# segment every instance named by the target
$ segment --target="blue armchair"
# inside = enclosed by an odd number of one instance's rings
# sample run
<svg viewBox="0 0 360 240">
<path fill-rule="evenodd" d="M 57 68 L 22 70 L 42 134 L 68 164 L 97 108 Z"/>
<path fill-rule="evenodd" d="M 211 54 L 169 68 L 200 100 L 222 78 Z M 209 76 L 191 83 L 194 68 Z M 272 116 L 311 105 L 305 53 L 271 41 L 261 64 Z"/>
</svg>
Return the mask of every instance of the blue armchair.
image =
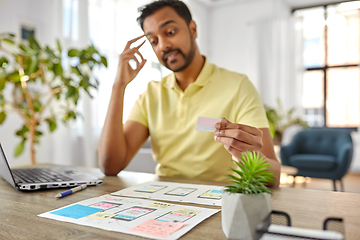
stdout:
<svg viewBox="0 0 360 240">
<path fill-rule="evenodd" d="M 299 172 L 294 176 L 299 176 L 330 179 L 333 180 L 334 187 L 334 191 L 336 191 L 336 180 L 340 180 L 341 188 L 343 192 L 343 184 L 341 180 L 348 170 L 352 159 L 353 149 L 352 139 L 350 133 L 346 131 L 327 129 L 307 129 L 301 131 L 295 135 L 290 144 L 285 146 L 281 146 L 280 157 L 283 165 L 290 166 L 297 168 Z"/>
</svg>

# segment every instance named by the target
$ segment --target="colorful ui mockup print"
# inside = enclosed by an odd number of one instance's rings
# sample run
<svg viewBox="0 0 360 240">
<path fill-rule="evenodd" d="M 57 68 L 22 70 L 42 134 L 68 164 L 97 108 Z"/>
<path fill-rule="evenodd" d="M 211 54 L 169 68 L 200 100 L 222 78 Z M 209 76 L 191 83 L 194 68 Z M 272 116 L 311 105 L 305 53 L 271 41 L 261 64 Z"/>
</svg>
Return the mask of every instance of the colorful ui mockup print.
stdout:
<svg viewBox="0 0 360 240">
<path fill-rule="evenodd" d="M 173 240 L 179 238 L 205 219 L 220 211 L 220 209 L 212 209 L 174 204 L 161 202 L 151 201 L 143 199 L 118 197 L 110 195 L 104 195 L 99 197 L 89 199 L 82 201 L 48 212 L 38 215 L 40 217 L 103 229 L 155 239 L 162 239 Z M 179 194 L 187 192 L 183 189 L 174 191 Z"/>
</svg>

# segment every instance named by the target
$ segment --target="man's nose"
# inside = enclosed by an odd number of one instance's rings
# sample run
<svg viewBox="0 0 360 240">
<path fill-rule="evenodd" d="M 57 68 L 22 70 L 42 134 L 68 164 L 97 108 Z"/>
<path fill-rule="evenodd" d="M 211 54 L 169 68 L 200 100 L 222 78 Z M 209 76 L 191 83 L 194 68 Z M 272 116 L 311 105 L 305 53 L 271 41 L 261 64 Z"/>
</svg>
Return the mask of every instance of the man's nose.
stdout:
<svg viewBox="0 0 360 240">
<path fill-rule="evenodd" d="M 171 45 L 170 41 L 169 41 L 165 38 L 159 38 L 159 46 L 161 51 L 164 52 L 165 50 L 165 52 L 169 50 L 170 48 L 171 50 Z"/>
</svg>

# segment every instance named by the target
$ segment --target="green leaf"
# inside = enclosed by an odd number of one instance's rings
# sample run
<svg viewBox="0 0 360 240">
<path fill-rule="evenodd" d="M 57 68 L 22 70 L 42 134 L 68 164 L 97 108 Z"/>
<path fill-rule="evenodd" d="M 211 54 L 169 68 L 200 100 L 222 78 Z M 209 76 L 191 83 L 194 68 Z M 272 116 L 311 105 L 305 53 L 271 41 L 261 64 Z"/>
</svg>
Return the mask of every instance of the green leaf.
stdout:
<svg viewBox="0 0 360 240">
<path fill-rule="evenodd" d="M 48 47 L 50 46 L 46 46 L 45 49 L 46 54 L 48 55 L 50 59 L 54 58 L 58 58 L 57 57 L 51 48 Z"/>
<path fill-rule="evenodd" d="M 46 119 L 47 124 L 48 122 L 50 132 L 52 132 L 56 129 L 57 125 L 55 120 L 53 119 Z"/>
<path fill-rule="evenodd" d="M 66 122 L 71 118 L 74 119 L 76 119 L 76 113 L 74 111 L 70 111 L 66 113 L 63 118 L 63 121 Z"/>
<path fill-rule="evenodd" d="M 269 130 L 272 138 L 274 138 L 276 131 L 276 127 L 274 123 L 269 121 L 268 120 L 269 124 Z"/>
<path fill-rule="evenodd" d="M 39 112 L 41 110 L 42 106 L 41 102 L 39 100 L 35 100 L 33 103 L 33 105 L 35 112 Z"/>
<path fill-rule="evenodd" d="M 55 40 L 57 41 L 57 46 L 60 53 L 61 55 L 62 51 L 61 45 L 59 40 Z"/>
<path fill-rule="evenodd" d="M 84 51 L 90 56 L 91 56 L 96 53 L 97 53 L 97 52 L 94 46 L 92 45 L 91 45 Z"/>
<path fill-rule="evenodd" d="M 35 38 L 33 34 L 28 34 L 27 37 L 28 40 L 31 48 L 36 50 L 40 50 L 41 48 L 39 44 Z"/>
<path fill-rule="evenodd" d="M 71 57 L 77 57 L 81 54 L 80 53 L 77 49 L 71 49 L 70 51 L 69 49 L 68 56 Z"/>
<path fill-rule="evenodd" d="M 67 78 L 63 76 L 61 76 L 61 79 L 65 85 L 69 85 L 72 79 L 71 78 Z"/>
<path fill-rule="evenodd" d="M 14 72 L 13 72 L 8 75 L 8 79 L 13 82 L 18 83 L 16 82 L 20 82 L 20 76 L 18 72 L 16 71 Z"/>
<path fill-rule="evenodd" d="M 70 117 L 74 119 L 76 119 L 76 113 L 74 111 L 70 111 L 69 114 Z"/>
<path fill-rule="evenodd" d="M 55 121 L 51 121 L 50 123 L 49 121 L 49 128 L 50 132 L 52 132 L 56 129 L 57 125 Z"/>
<path fill-rule="evenodd" d="M 63 117 L 63 121 L 66 122 L 68 121 L 69 117 L 69 113 L 66 113 Z"/>
<path fill-rule="evenodd" d="M 23 151 L 25 146 L 24 141 L 23 141 L 19 143 L 15 149 L 14 156 L 16 157 L 20 155 Z"/>
<path fill-rule="evenodd" d="M 79 88 L 75 88 L 75 93 L 72 97 L 74 103 L 76 106 L 80 97 L 79 92 Z"/>
<path fill-rule="evenodd" d="M 36 71 L 38 68 L 39 63 L 39 59 L 35 56 L 33 56 L 35 55 L 31 56 L 31 63 L 29 67 L 28 74 L 32 74 L 32 73 L 36 72 Z"/>
<path fill-rule="evenodd" d="M 0 67 L 2 68 L 6 68 L 8 65 L 8 61 L 5 57 L 1 57 L 0 60 Z"/>
<path fill-rule="evenodd" d="M 19 44 L 19 48 L 26 53 L 30 54 L 31 55 L 37 54 L 39 52 L 23 44 Z"/>
<path fill-rule="evenodd" d="M 243 180 L 240 178 L 238 178 L 232 175 L 229 175 L 227 176 L 233 179 L 237 182 L 241 182 Z"/>
<path fill-rule="evenodd" d="M 35 131 L 35 136 L 40 136 L 44 134 L 40 131 Z"/>
<path fill-rule="evenodd" d="M 2 39 L 5 43 L 6 42 L 13 45 L 15 44 L 14 41 L 8 38 L 4 38 Z"/>
<path fill-rule="evenodd" d="M 5 78 L 0 78 L 0 93 L 5 87 Z"/>
<path fill-rule="evenodd" d="M 6 118 L 6 113 L 4 112 L 0 112 L 0 124 L 2 124 Z"/>
<path fill-rule="evenodd" d="M 23 125 L 22 129 L 18 130 L 16 133 L 16 135 L 21 136 L 24 138 L 24 134 L 28 132 L 30 130 L 25 126 L 27 125 Z"/>
<path fill-rule="evenodd" d="M 105 57 L 101 56 L 101 60 L 102 64 L 106 67 L 108 66 L 107 63 L 107 59 Z"/>
<path fill-rule="evenodd" d="M 246 169 L 244 165 L 236 161 L 232 161 L 235 162 L 236 165 L 240 168 L 242 172 L 246 172 Z M 243 162 L 245 161 L 243 160 L 242 160 Z"/>
<path fill-rule="evenodd" d="M 55 75 L 62 75 L 63 73 L 63 68 L 61 63 L 57 63 L 59 64 L 54 64 L 54 71 Z"/>
<path fill-rule="evenodd" d="M 67 90 L 66 97 L 67 98 L 72 97 L 75 93 L 76 95 L 76 88 L 70 85 L 68 87 L 67 85 L 68 92 Z"/>
<path fill-rule="evenodd" d="M 82 74 L 80 71 L 80 70 L 76 65 L 75 67 L 71 67 L 73 73 L 74 73 L 79 76 L 83 75 Z"/>
</svg>

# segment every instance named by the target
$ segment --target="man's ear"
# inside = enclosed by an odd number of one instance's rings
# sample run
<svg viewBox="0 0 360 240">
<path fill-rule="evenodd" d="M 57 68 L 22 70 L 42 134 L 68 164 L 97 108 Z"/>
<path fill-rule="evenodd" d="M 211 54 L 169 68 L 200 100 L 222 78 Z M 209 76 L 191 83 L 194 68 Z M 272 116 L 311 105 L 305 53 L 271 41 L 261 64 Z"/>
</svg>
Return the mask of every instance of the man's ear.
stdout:
<svg viewBox="0 0 360 240">
<path fill-rule="evenodd" d="M 194 39 L 194 41 L 197 37 L 197 28 L 196 24 L 192 19 L 189 24 L 189 28 L 191 32 Z"/>
</svg>

